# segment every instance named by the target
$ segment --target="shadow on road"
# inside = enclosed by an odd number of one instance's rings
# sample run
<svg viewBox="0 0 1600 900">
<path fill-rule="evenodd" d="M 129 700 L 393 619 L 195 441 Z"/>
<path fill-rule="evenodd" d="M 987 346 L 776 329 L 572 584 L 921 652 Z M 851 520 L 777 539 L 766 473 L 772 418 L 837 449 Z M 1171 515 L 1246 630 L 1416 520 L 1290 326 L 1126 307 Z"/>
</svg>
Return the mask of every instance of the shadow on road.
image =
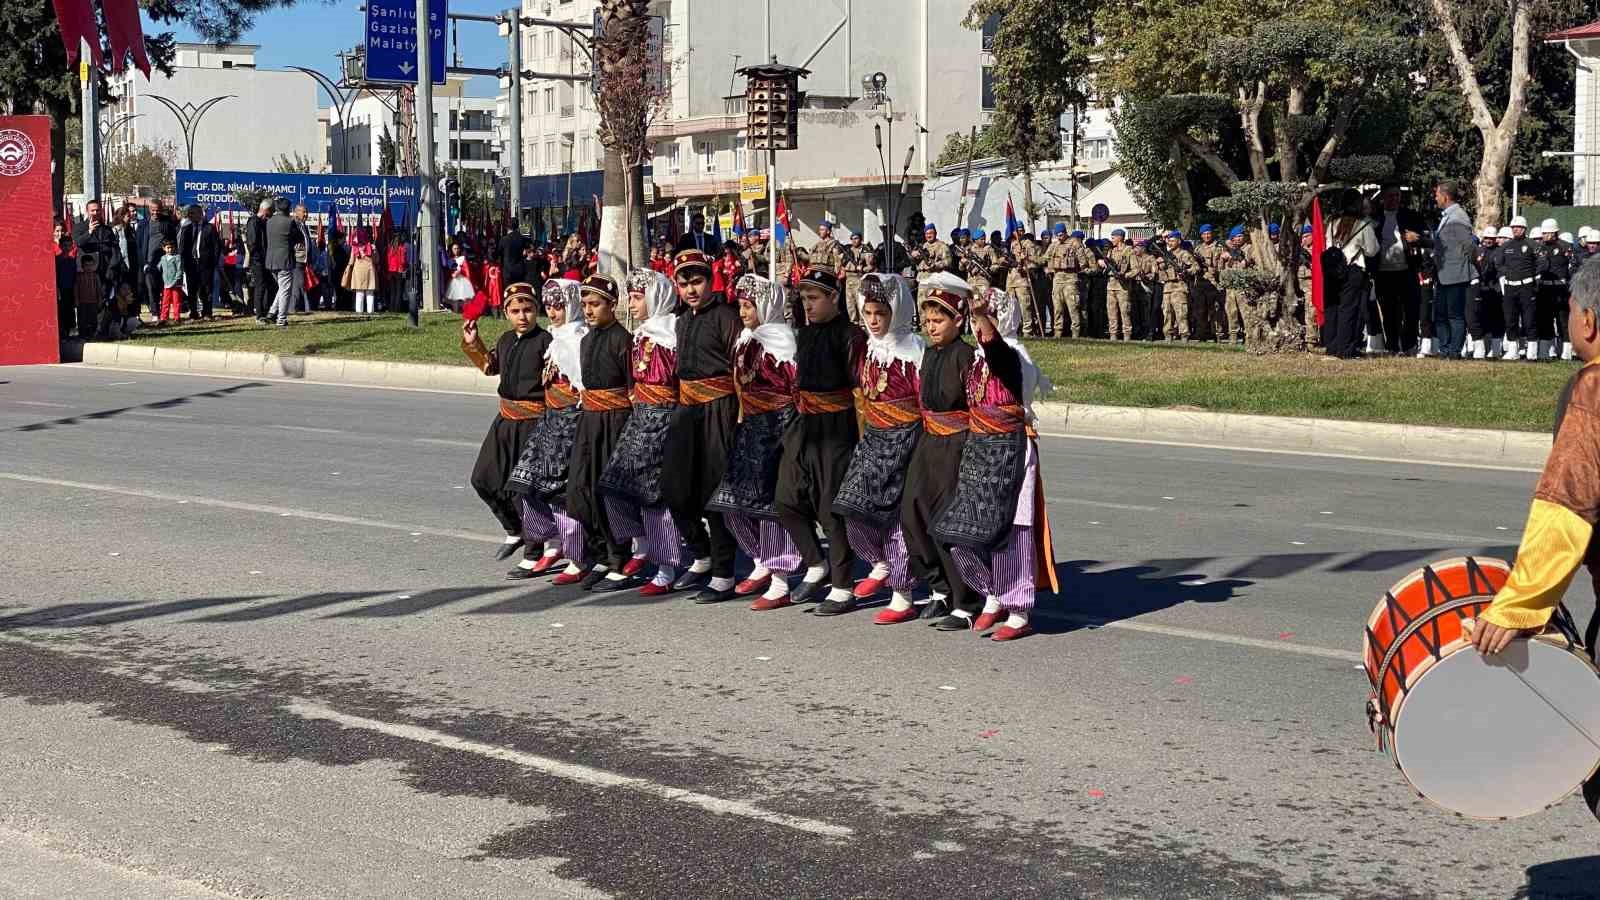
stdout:
<svg viewBox="0 0 1600 900">
<path fill-rule="evenodd" d="M 34 432 L 81 424 L 89 421 L 109 419 L 131 411 L 146 410 L 167 410 L 186 405 L 200 398 L 224 398 L 230 395 L 250 388 L 271 386 L 266 382 L 246 382 L 235 385 L 159 401 L 105 410 L 19 426 L 8 430 L 19 432 Z"/>
<path fill-rule="evenodd" d="M 1527 884 L 1515 894 L 1513 900 L 1552 900 L 1556 898 L 1595 898 L 1600 880 L 1600 856 L 1585 856 L 1534 865 L 1527 869 Z"/>
</svg>

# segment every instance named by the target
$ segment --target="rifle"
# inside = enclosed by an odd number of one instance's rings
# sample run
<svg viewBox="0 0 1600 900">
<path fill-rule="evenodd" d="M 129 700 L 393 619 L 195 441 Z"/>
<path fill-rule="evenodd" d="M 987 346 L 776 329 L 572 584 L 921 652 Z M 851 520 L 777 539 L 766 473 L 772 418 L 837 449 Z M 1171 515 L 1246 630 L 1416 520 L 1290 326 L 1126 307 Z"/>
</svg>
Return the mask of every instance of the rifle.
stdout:
<svg viewBox="0 0 1600 900">
<path fill-rule="evenodd" d="M 971 269 L 976 269 L 992 285 L 994 281 L 992 269 L 968 246 L 953 244 L 953 249 L 968 274 L 973 274 Z"/>
<path fill-rule="evenodd" d="M 1104 267 L 1106 272 L 1120 281 L 1123 280 L 1123 275 L 1120 269 L 1112 258 L 1095 244 L 1091 243 L 1086 244 L 1092 254 Z"/>
</svg>

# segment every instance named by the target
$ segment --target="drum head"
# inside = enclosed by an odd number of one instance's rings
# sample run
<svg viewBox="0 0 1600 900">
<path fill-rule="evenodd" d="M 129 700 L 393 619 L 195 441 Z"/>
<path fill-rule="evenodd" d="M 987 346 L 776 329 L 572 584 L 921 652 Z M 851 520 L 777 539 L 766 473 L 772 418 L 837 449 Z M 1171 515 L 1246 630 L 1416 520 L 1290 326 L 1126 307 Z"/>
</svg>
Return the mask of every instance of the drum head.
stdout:
<svg viewBox="0 0 1600 900">
<path fill-rule="evenodd" d="M 1393 741 L 1395 759 L 1405 776 L 1424 798 L 1460 815 L 1485 819 L 1513 818 L 1540 811 L 1563 799 L 1600 766 L 1600 677 L 1586 659 L 1555 639 L 1514 640 L 1497 658 L 1487 660 L 1463 642 L 1419 675 L 1398 712 Z"/>
</svg>

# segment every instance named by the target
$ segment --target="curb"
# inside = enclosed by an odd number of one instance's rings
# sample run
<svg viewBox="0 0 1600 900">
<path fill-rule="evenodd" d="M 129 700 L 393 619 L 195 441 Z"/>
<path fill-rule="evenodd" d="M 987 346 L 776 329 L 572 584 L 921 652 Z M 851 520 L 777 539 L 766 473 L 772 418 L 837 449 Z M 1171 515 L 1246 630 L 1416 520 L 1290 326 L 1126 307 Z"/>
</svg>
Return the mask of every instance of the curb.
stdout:
<svg viewBox="0 0 1600 900">
<path fill-rule="evenodd" d="M 1550 434 L 1348 421 L 1046 402 L 1036 404 L 1041 431 L 1074 436 L 1208 444 L 1241 449 L 1369 457 L 1373 459 L 1539 470 L 1553 442 Z M 306 356 L 283 356 L 258 352 L 163 348 L 127 342 L 92 342 L 82 346 L 83 365 L 246 377 L 279 378 L 348 385 L 426 389 L 494 395 L 498 381 L 468 366 L 415 364 Z"/>
</svg>

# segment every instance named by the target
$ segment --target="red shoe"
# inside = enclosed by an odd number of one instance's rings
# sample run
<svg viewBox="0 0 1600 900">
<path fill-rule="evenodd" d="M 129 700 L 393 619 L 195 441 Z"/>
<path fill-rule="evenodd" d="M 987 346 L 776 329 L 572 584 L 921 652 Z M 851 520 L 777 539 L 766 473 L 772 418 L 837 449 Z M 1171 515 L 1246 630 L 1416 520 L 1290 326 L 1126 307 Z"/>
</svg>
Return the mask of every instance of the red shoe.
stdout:
<svg viewBox="0 0 1600 900">
<path fill-rule="evenodd" d="M 757 580 L 746 579 L 739 582 L 734 589 L 735 595 L 741 597 L 750 596 L 764 593 L 771 581 L 771 574 Z"/>
<path fill-rule="evenodd" d="M 646 560 L 642 557 L 631 557 L 622 570 L 622 574 L 626 577 L 634 577 L 643 571 L 646 565 Z"/>
<path fill-rule="evenodd" d="M 642 597 L 654 597 L 663 596 L 672 593 L 673 589 L 670 584 L 664 585 L 652 581 L 641 588 L 639 592 Z"/>
<path fill-rule="evenodd" d="M 919 611 L 914 605 L 902 611 L 898 611 L 885 608 L 877 613 L 873 620 L 874 624 L 897 624 L 917 619 Z"/>
<path fill-rule="evenodd" d="M 993 613 L 985 612 L 981 613 L 976 618 L 973 626 L 974 630 L 981 633 L 989 630 L 1002 620 L 1004 613 L 1002 611 Z"/>
<path fill-rule="evenodd" d="M 853 596 L 859 599 L 869 599 L 875 596 L 883 587 L 886 579 L 879 579 L 867 578 L 857 584 L 853 591 Z"/>
<path fill-rule="evenodd" d="M 793 601 L 790 595 L 786 593 L 778 597 L 771 598 L 764 596 L 756 600 L 749 608 L 754 611 L 772 611 L 793 605 Z"/>
<path fill-rule="evenodd" d="M 557 566 L 564 566 L 569 562 L 558 553 L 554 555 L 545 554 L 540 557 L 532 568 L 532 571 L 536 574 L 545 574 L 551 569 Z"/>
<path fill-rule="evenodd" d="M 580 583 L 588 573 L 584 571 L 575 572 L 575 573 L 563 571 L 552 580 L 552 584 L 560 586 L 570 585 Z"/>
<path fill-rule="evenodd" d="M 1030 624 L 1025 624 L 1020 628 L 1013 628 L 1009 626 L 1003 626 L 994 632 L 991 638 L 994 641 L 1009 641 L 1017 639 L 1033 634 L 1033 630 Z"/>
</svg>

